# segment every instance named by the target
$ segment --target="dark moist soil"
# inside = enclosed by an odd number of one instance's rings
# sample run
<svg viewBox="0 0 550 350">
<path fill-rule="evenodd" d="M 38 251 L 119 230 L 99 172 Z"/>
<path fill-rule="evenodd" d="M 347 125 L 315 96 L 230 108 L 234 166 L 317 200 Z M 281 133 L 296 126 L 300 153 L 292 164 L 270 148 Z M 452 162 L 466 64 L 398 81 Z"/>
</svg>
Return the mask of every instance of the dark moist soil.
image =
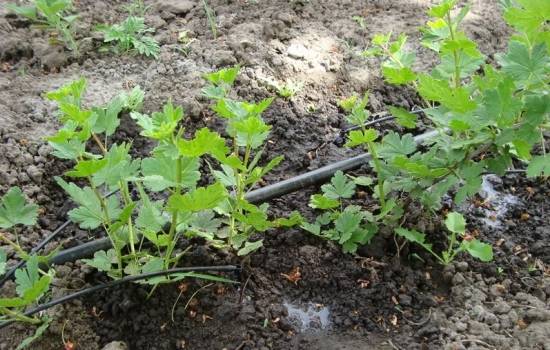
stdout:
<svg viewBox="0 0 550 350">
<path fill-rule="evenodd" d="M 495 182 L 493 191 L 461 208 L 467 215 L 470 232 L 494 245 L 495 261 L 484 265 L 467 257 L 444 269 L 418 247 L 405 245 L 398 253 L 391 232 L 383 232 L 356 257 L 343 254 L 339 248 L 296 229 L 267 232 L 262 249 L 243 261 L 223 252 L 213 250 L 196 241 L 184 243 L 193 245 L 186 265 L 239 264 L 243 272 L 223 275 L 241 284 L 213 284 L 192 280 L 159 288 L 147 299 L 148 286 L 127 284 L 47 311 L 55 319 L 44 336 L 31 349 L 63 349 L 62 339 L 73 341 L 77 349 L 123 349 L 111 341 L 123 342 L 132 349 L 550 349 L 550 291 L 549 262 L 550 226 L 547 218 L 550 190 L 548 183 L 511 176 Z M 89 29 L 99 23 L 117 23 L 125 18 L 122 1 L 75 1 L 80 21 L 78 35 L 83 55 L 78 59 L 47 43 L 47 34 L 0 9 L 0 140 L 0 194 L 16 184 L 43 210 L 35 230 L 26 230 L 19 236 L 28 250 L 63 222 L 70 205 L 52 178 L 72 166 L 53 157 L 43 139 L 58 127 L 53 105 L 43 99 L 42 94 L 83 75 L 89 83 L 85 104 L 100 105 L 121 91 L 138 84 L 146 91 L 144 111 L 158 111 L 168 99 L 185 108 L 187 134 L 205 125 L 223 132 L 223 124 L 215 118 L 201 95 L 202 73 L 239 63 L 243 66 L 235 92 L 241 99 L 257 100 L 276 94 L 268 81 L 303 83 L 303 89 L 290 101 L 277 98 L 264 117 L 273 127 L 265 158 L 285 154 L 285 161 L 265 180 L 269 184 L 355 154 L 334 142 L 347 125 L 336 101 L 353 93 L 371 92 L 370 107 L 373 112 L 383 111 L 390 104 L 410 109 L 420 103 L 413 93 L 384 85 L 378 74 L 378 62 L 365 60 L 358 55 L 375 33 L 404 32 L 410 35 L 410 49 L 419 51 L 418 69 L 430 69 L 434 57 L 416 44 L 429 1 L 207 1 L 217 14 L 218 37 L 212 37 L 201 1 L 144 1 L 152 6 L 145 17 L 162 47 L 159 60 L 100 52 L 101 36 Z M 497 1 L 476 0 L 465 22 L 466 30 L 480 45 L 480 49 L 492 59 L 495 52 L 504 49 L 509 31 L 500 18 Z M 108 279 L 78 262 L 58 266 L 52 298 Z M 310 219 L 314 214 L 306 205 L 314 187 L 271 201 L 271 214 L 284 215 L 299 209 Z M 115 139 L 133 141 L 136 156 L 145 156 L 150 148 L 126 115 Z M 71 227 L 46 248 L 77 246 L 97 234 Z M 0 349 L 12 349 L 33 330 L 18 324 L 0 331 Z M 413 209 L 408 224 L 423 228 L 438 248 L 446 238 L 437 224 L 421 218 Z M 186 29 L 195 40 L 185 56 L 177 35 Z M 496 215 L 493 209 L 503 203 L 506 193 L 516 199 Z M 365 16 L 366 30 L 353 21 L 352 16 Z M 381 131 L 392 129 L 405 132 L 390 122 L 379 125 Z M 301 308 L 308 316 L 303 324 L 296 316 Z M 2 292 L 14 287 L 9 281 Z M 420 133 L 428 126 L 422 125 L 415 132 Z"/>
</svg>

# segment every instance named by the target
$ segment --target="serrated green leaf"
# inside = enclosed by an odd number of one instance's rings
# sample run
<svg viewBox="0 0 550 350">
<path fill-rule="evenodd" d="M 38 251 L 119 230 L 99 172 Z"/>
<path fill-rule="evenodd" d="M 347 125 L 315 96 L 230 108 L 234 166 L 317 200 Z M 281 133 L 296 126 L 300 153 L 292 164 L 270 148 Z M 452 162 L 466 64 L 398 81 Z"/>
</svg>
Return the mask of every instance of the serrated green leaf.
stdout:
<svg viewBox="0 0 550 350">
<path fill-rule="evenodd" d="M 96 118 L 92 131 L 95 133 L 105 133 L 106 136 L 110 136 L 115 132 L 120 123 L 118 116 L 122 110 L 124 106 L 126 101 L 121 97 L 117 96 L 110 101 L 106 108 L 96 108 L 91 111 L 96 114 L 95 118 Z"/>
<path fill-rule="evenodd" d="M 409 230 L 402 228 L 396 228 L 395 231 L 398 235 L 406 239 L 410 242 L 416 243 L 420 245 L 426 249 L 431 251 L 432 247 L 432 245 L 425 242 L 425 238 L 426 238 L 425 234 L 422 233 L 415 230 Z"/>
<path fill-rule="evenodd" d="M 247 255 L 251 253 L 256 250 L 260 249 L 263 245 L 263 240 L 257 240 L 259 241 L 252 242 L 246 241 L 243 248 L 239 249 L 237 253 L 238 256 L 242 256 Z"/>
<path fill-rule="evenodd" d="M 378 132 L 374 129 L 368 129 L 364 131 L 360 130 L 353 130 L 349 133 L 348 138 L 348 142 L 344 145 L 347 147 L 353 147 L 369 143 L 375 141 L 378 136 Z"/>
<path fill-rule="evenodd" d="M 34 204 L 26 204 L 25 198 L 20 188 L 18 187 L 13 187 L 1 198 L 0 205 L 0 228 L 7 229 L 19 224 L 30 226 L 35 224 L 38 212 L 38 206 Z"/>
<path fill-rule="evenodd" d="M 398 85 L 404 85 L 412 82 L 416 80 L 417 76 L 415 72 L 411 68 L 407 67 L 399 68 L 395 68 L 386 66 L 382 66 L 382 73 L 384 78 L 389 84 Z"/>
<path fill-rule="evenodd" d="M 271 126 L 267 125 L 260 117 L 252 116 L 242 120 L 233 121 L 232 126 L 236 132 L 236 138 L 238 146 L 248 146 L 254 149 L 260 147 L 264 143 L 268 136 Z"/>
<path fill-rule="evenodd" d="M 173 211 L 176 210 L 186 212 L 197 212 L 203 210 L 215 208 L 219 203 L 227 197 L 227 192 L 223 184 L 218 182 L 207 187 L 200 187 L 193 191 L 182 195 L 174 194 L 169 198 L 168 205 L 169 209 Z"/>
<path fill-rule="evenodd" d="M 520 31 L 530 32 L 535 30 L 546 23 L 550 20 L 550 5 L 548 1 L 544 0 L 516 0 L 513 5 L 507 8 L 504 14 L 504 17 L 508 23 Z"/>
<path fill-rule="evenodd" d="M 363 176 L 359 176 L 357 177 L 352 177 L 353 182 L 357 185 L 360 186 L 369 186 L 373 184 L 374 182 L 374 181 L 371 177 Z"/>
<path fill-rule="evenodd" d="M 414 114 L 402 108 L 398 107 L 393 107 L 393 106 L 389 108 L 390 113 L 395 117 L 396 117 L 397 123 L 406 128 L 414 128 L 416 127 L 417 119 L 417 115 Z"/>
<path fill-rule="evenodd" d="M 90 160 L 79 160 L 72 170 L 65 173 L 66 176 L 75 177 L 81 177 L 85 178 L 90 176 L 96 173 L 102 169 L 107 163 L 107 159 L 92 159 Z"/>
<path fill-rule="evenodd" d="M 81 259 L 84 263 L 95 268 L 99 271 L 104 272 L 109 272 L 113 269 L 113 265 L 117 263 L 117 259 L 115 251 L 113 249 L 109 249 L 107 252 L 103 250 L 95 252 L 93 259 Z"/>
<path fill-rule="evenodd" d="M 536 156 L 531 159 L 527 168 L 527 176 L 529 177 L 546 176 L 550 176 L 550 155 L 546 155 L 544 156 Z"/>
<path fill-rule="evenodd" d="M 445 1 L 441 1 L 439 5 L 434 6 L 430 8 L 428 12 L 429 16 L 438 18 L 442 18 L 444 17 L 452 10 L 456 3 L 456 0 L 443 0 Z"/>
<path fill-rule="evenodd" d="M 225 144 L 225 140 L 217 133 L 211 131 L 207 128 L 202 128 L 195 133 L 194 139 L 190 140 L 178 140 L 178 148 L 180 155 L 187 157 L 199 157 L 207 153 L 217 158 L 223 158 L 227 154 L 229 150 Z"/>
<path fill-rule="evenodd" d="M 331 183 L 321 186 L 324 196 L 330 199 L 350 198 L 354 195 L 355 191 L 355 184 L 346 177 L 342 171 L 337 171 L 331 179 Z"/>
<path fill-rule="evenodd" d="M 476 109 L 477 105 L 474 101 L 470 99 L 470 95 L 465 87 L 454 88 L 450 86 L 447 80 L 436 79 L 426 74 L 419 75 L 418 91 L 421 96 L 427 100 L 435 101 L 440 103 L 444 106 L 453 111 L 461 113 L 465 113 Z"/>
<path fill-rule="evenodd" d="M 320 194 L 316 194 L 311 196 L 310 200 L 309 205 L 311 208 L 324 210 L 338 207 L 340 205 L 340 201 L 336 199 L 330 198 L 328 198 L 323 195 Z"/>
<path fill-rule="evenodd" d="M 459 213 L 455 212 L 452 212 L 447 215 L 446 221 L 445 219 L 445 224 L 448 230 L 455 233 L 464 233 L 466 229 L 466 222 L 463 216 Z"/>
<path fill-rule="evenodd" d="M 406 134 L 400 137 L 400 135 L 392 131 L 387 134 L 382 140 L 380 145 L 378 148 L 378 155 L 385 159 L 391 159 L 399 155 L 408 155 L 416 151 L 416 142 L 411 134 Z"/>
<path fill-rule="evenodd" d="M 144 177 L 143 181 L 146 187 L 153 191 L 162 191 L 167 188 L 176 186 L 178 176 L 175 161 L 170 158 L 159 155 L 155 155 L 154 157 L 143 159 L 141 163 L 141 171 Z M 188 158 L 181 158 L 181 164 L 180 185 L 184 188 L 194 188 L 200 178 L 199 165 L 199 158 Z"/>
<path fill-rule="evenodd" d="M 27 261 L 25 268 L 16 269 L 15 274 L 16 290 L 18 295 L 24 299 L 27 300 L 24 296 L 26 292 L 32 290 L 34 285 L 38 282 L 40 278 L 39 274 L 38 265 L 38 258 L 36 255 L 32 255 Z"/>
<path fill-rule="evenodd" d="M 183 109 L 180 107 L 174 107 L 172 103 L 168 102 L 163 108 L 163 112 L 154 112 L 151 117 L 147 116 L 147 115 L 135 112 L 130 113 L 131 118 L 135 120 L 142 129 L 141 135 L 158 140 L 166 139 L 172 137 L 179 122 L 183 117 Z"/>
<path fill-rule="evenodd" d="M 498 62 L 502 66 L 502 70 L 515 80 L 520 87 L 530 81 L 542 82 L 547 71 L 550 60 L 545 45 L 541 44 L 534 46 L 531 51 L 527 45 L 527 44 L 516 41 L 510 41 L 508 51 L 505 55 L 501 55 L 497 56 Z"/>
<path fill-rule="evenodd" d="M 336 230 L 340 233 L 339 243 L 342 244 L 350 239 L 355 231 L 358 229 L 362 219 L 363 218 L 361 214 L 357 212 L 349 211 L 345 210 L 345 211 L 341 213 L 339 217 L 334 221 Z"/>
<path fill-rule="evenodd" d="M 137 176 L 141 165 L 140 160 L 133 160 L 129 154 L 131 144 L 121 143 L 123 144 L 113 144 L 105 156 L 106 165 L 94 174 L 92 178 L 93 183 L 97 187 L 105 184 L 112 187 L 117 186 L 121 181 L 125 182 L 129 179 Z"/>
</svg>

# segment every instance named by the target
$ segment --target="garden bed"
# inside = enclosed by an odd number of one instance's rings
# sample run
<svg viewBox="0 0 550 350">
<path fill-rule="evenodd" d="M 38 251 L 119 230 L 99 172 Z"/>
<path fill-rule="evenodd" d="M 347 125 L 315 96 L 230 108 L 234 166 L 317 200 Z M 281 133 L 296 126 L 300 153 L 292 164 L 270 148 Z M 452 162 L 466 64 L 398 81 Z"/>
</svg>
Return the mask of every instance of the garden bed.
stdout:
<svg viewBox="0 0 550 350">
<path fill-rule="evenodd" d="M 482 263 L 465 256 L 445 268 L 418 247 L 409 245 L 398 251 L 392 234 L 380 234 L 354 256 L 342 253 L 341 248 L 296 228 L 268 230 L 262 249 L 243 259 L 205 246 L 199 238 L 187 242 L 191 247 L 185 266 L 234 264 L 242 267 L 240 273 L 227 273 L 223 276 L 241 282 L 237 285 L 193 281 L 163 285 L 147 300 L 148 287 L 128 283 L 46 311 L 55 319 L 32 349 L 60 349 L 69 340 L 79 349 L 99 349 L 114 341 L 123 341 L 131 349 L 463 349 L 547 349 L 550 342 L 550 223 L 548 219 L 550 187 L 548 181 L 509 174 L 501 178 L 489 176 L 483 193 L 460 207 L 473 231 L 494 247 L 494 262 Z M 145 91 L 144 112 L 159 111 L 168 99 L 184 108 L 186 135 L 205 126 L 221 132 L 223 127 L 201 95 L 204 73 L 239 63 L 243 65 L 234 90 L 239 97 L 253 102 L 277 94 L 269 81 L 298 80 L 304 87 L 290 100 L 278 98 L 263 116 L 273 128 L 264 154 L 269 159 L 282 154 L 286 158 L 264 181 L 272 184 L 360 153 L 343 148 L 337 140 L 348 125 L 336 102 L 345 97 L 370 89 L 372 112 L 384 111 L 387 104 L 412 109 L 422 103 L 415 93 L 384 84 L 376 63 L 357 56 L 376 33 L 404 32 L 412 36 L 412 50 L 419 49 L 418 69 L 430 66 L 435 58 L 415 45 L 419 36 L 417 28 L 425 22 L 429 1 L 208 1 L 215 13 L 219 31 L 214 39 L 201 1 L 157 1 L 144 15 L 161 46 L 159 59 L 100 52 L 101 37 L 90 30 L 95 24 L 119 22 L 127 16 L 121 1 L 77 1 L 74 6 L 82 18 L 76 36 L 83 43 L 79 59 L 46 44 L 46 34 L 0 8 L 0 153 L 0 193 L 17 184 L 42 211 L 38 225 L 20 234 L 22 245 L 28 250 L 63 223 L 72 204 L 52 178 L 68 170 L 70 164 L 54 158 L 44 138 L 58 129 L 54 106 L 41 95 L 83 75 L 90 83 L 84 103 L 101 106 L 119 92 L 138 85 Z M 502 21 L 498 1 L 474 1 L 471 14 L 465 19 L 465 29 L 479 44 L 480 50 L 492 59 L 495 52 L 504 50 L 511 30 Z M 53 298 L 109 279 L 79 261 L 57 267 L 52 294 Z M 310 220 L 314 215 L 306 203 L 319 188 L 308 188 L 271 200 L 271 213 L 284 216 L 297 209 Z M 132 141 L 137 156 L 146 156 L 152 147 L 129 116 L 124 114 L 116 139 Z M 101 232 L 88 232 L 71 225 L 45 248 L 73 247 L 101 236 Z M 14 349 L 31 331 L 31 327 L 14 325 L 0 331 L 0 349 Z M 177 38 L 186 29 L 195 40 L 186 48 Z M 425 223 L 432 241 L 444 242 L 445 236 Z M 379 131 L 403 129 L 389 120 L 376 126 Z M 364 29 L 351 16 L 361 16 L 366 20 Z M 421 133 L 429 127 L 420 123 L 414 133 Z M 421 217 L 412 212 L 410 221 Z"/>
</svg>

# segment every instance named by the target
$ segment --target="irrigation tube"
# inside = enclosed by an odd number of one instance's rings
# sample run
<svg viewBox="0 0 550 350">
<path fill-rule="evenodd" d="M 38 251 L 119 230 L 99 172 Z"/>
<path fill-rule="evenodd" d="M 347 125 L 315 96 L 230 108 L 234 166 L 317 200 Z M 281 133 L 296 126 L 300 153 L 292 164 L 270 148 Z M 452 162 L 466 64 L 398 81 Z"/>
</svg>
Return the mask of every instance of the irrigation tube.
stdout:
<svg viewBox="0 0 550 350">
<path fill-rule="evenodd" d="M 359 168 L 371 159 L 370 153 L 364 153 L 357 156 L 330 164 L 320 168 L 286 180 L 251 191 L 245 197 L 250 203 L 261 203 L 296 191 L 303 188 L 325 182 L 333 176 L 339 170 L 343 172 Z M 49 261 L 52 264 L 59 265 L 79 259 L 91 257 L 96 251 L 109 249 L 111 246 L 110 240 L 106 237 L 89 242 L 61 251 Z M 419 144 L 435 136 L 439 133 L 436 129 L 414 137 L 415 142 Z"/>
<path fill-rule="evenodd" d="M 104 289 L 111 288 L 121 284 L 127 283 L 154 277 L 180 273 L 195 272 L 229 272 L 238 270 L 241 268 L 231 265 L 224 265 L 220 266 L 210 266 L 188 267 L 176 268 L 137 275 L 129 276 L 116 280 L 111 281 L 105 284 L 96 285 L 59 298 L 55 299 L 29 310 L 24 313 L 25 316 L 31 316 L 39 312 L 43 311 L 52 307 L 86 295 L 94 293 Z M 0 323 L 0 329 L 16 322 L 15 320 L 11 320 Z"/>
</svg>

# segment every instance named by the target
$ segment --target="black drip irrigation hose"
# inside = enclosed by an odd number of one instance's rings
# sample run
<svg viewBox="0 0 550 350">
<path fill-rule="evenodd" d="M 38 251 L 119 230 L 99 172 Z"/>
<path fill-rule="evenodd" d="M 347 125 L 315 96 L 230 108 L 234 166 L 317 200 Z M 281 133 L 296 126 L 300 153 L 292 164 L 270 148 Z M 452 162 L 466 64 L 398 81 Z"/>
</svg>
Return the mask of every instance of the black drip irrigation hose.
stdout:
<svg viewBox="0 0 550 350">
<path fill-rule="evenodd" d="M 188 267 L 175 268 L 167 270 L 129 276 L 103 284 L 93 286 L 47 302 L 25 312 L 24 315 L 28 317 L 55 306 L 99 291 L 105 289 L 111 288 L 126 283 L 133 282 L 150 278 L 180 273 L 195 272 L 230 272 L 240 270 L 240 267 L 229 265 L 223 265 L 221 266 L 210 266 Z M 8 326 L 16 322 L 15 320 L 11 320 L 0 323 L 0 329 Z"/>
</svg>

